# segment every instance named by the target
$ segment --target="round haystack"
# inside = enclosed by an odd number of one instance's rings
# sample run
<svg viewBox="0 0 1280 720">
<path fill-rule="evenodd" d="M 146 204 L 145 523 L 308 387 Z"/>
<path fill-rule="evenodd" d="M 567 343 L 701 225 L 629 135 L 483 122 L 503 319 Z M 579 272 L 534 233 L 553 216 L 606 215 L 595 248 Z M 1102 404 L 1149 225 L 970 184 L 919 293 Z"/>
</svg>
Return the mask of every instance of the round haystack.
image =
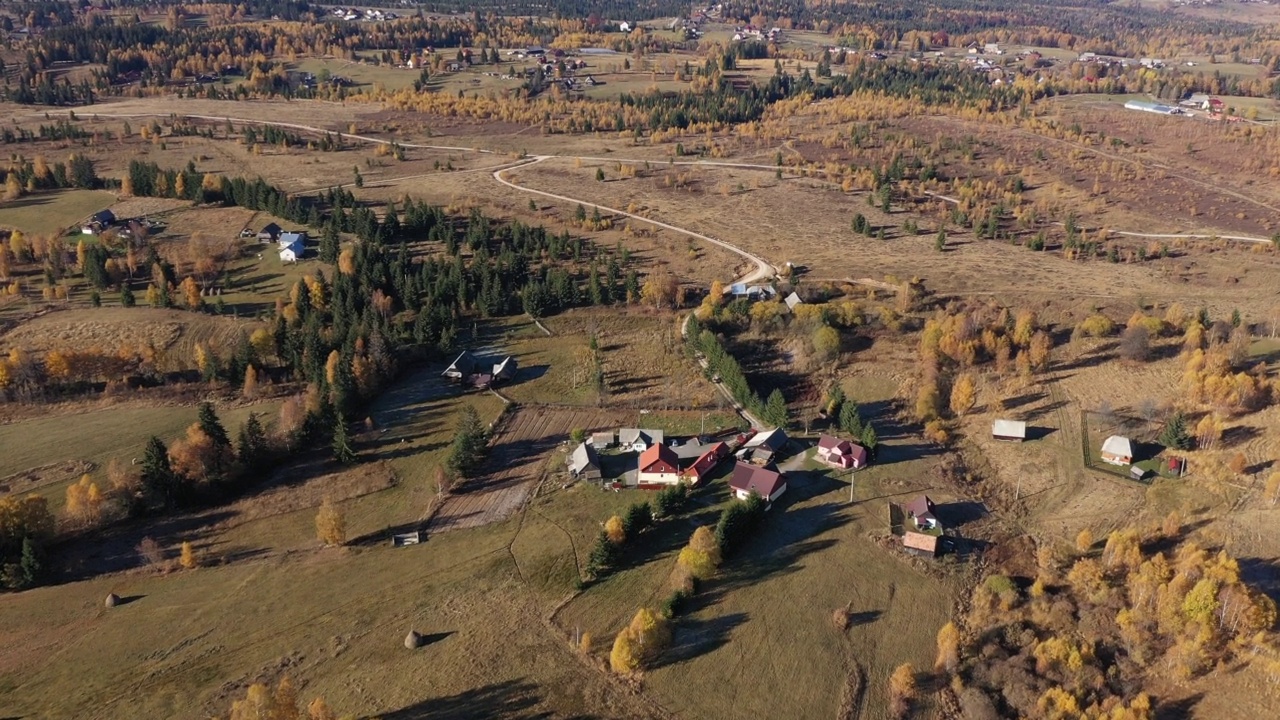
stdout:
<svg viewBox="0 0 1280 720">
<path fill-rule="evenodd" d="M 416 631 L 410 631 L 404 640 L 405 647 L 409 649 L 416 649 L 422 646 L 424 639 L 422 635 Z"/>
<path fill-rule="evenodd" d="M 120 602 L 120 597 L 114 593 L 110 593 L 106 598 L 104 603 L 106 608 L 112 608 L 117 606 Z"/>
</svg>

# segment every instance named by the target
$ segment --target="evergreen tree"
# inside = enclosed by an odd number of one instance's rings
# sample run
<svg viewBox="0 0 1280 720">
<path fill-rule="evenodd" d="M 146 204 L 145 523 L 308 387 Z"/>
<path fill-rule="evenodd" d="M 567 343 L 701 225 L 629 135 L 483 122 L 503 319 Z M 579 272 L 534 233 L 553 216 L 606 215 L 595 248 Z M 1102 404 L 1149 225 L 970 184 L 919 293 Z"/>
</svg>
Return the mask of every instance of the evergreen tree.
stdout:
<svg viewBox="0 0 1280 720">
<path fill-rule="evenodd" d="M 1158 439 L 1161 444 L 1171 449 L 1188 450 L 1193 447 L 1193 440 L 1188 429 L 1185 415 L 1181 412 L 1175 412 L 1169 419 Z"/>
<path fill-rule="evenodd" d="M 160 438 L 153 436 L 148 440 L 142 464 L 141 480 L 144 494 L 150 504 L 161 507 L 170 507 L 176 503 L 179 489 L 179 479 L 171 466 L 166 446 Z"/>
<path fill-rule="evenodd" d="M 325 224 L 319 247 L 319 257 L 322 262 L 333 264 L 337 262 L 340 252 L 340 242 L 338 232 L 333 223 Z"/>
<path fill-rule="evenodd" d="M 355 451 L 351 446 L 351 442 L 348 434 L 345 419 L 341 413 L 337 413 L 334 421 L 332 447 L 334 457 L 340 464 L 352 464 L 358 459 Z"/>
<path fill-rule="evenodd" d="M 854 437 L 859 437 L 863 430 L 863 424 L 857 404 L 851 400 L 846 400 L 841 403 L 838 419 L 840 429 L 847 434 Z"/>
<path fill-rule="evenodd" d="M 204 402 L 199 405 L 198 422 L 205 434 L 213 440 L 216 447 L 223 448 L 230 448 L 229 436 L 219 420 L 211 403 Z"/>
<path fill-rule="evenodd" d="M 136 300 L 132 291 L 126 281 L 122 286 L 120 297 L 122 307 L 134 307 L 136 304 Z"/>
<path fill-rule="evenodd" d="M 765 416 L 767 422 L 777 427 L 784 427 L 787 423 L 787 416 L 788 414 L 786 402 L 784 397 L 779 389 L 775 389 L 768 397 L 765 408 Z"/>
<path fill-rule="evenodd" d="M 264 430 L 255 413 L 251 413 L 249 417 L 241 428 L 238 438 L 237 447 L 237 454 L 241 463 L 248 468 L 257 464 L 264 458 L 267 448 L 267 441 Z"/>
<path fill-rule="evenodd" d="M 458 477 L 467 477 L 479 468 L 486 442 L 486 431 L 473 407 L 469 405 L 463 408 L 447 463 L 450 473 Z"/>
<path fill-rule="evenodd" d="M 35 542 L 28 536 L 23 536 L 21 555 L 19 563 L 19 579 L 23 587 L 32 587 L 39 581 L 42 570 L 42 564 L 39 557 L 39 551 Z"/>
<path fill-rule="evenodd" d="M 874 455 L 878 444 L 878 437 L 873 425 L 867 422 L 863 427 L 860 435 L 861 445 L 866 448 L 869 454 Z"/>
</svg>

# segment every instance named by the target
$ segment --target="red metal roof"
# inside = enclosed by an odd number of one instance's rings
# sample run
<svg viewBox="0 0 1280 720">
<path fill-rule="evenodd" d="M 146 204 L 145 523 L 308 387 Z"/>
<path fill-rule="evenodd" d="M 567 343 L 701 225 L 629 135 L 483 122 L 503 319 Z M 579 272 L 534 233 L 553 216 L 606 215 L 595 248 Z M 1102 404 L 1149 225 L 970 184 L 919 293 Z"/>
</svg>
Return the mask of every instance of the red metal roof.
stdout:
<svg viewBox="0 0 1280 720">
<path fill-rule="evenodd" d="M 676 472 L 678 459 L 674 451 L 662 444 L 654 444 L 641 453 L 639 460 L 639 470 L 643 472 L 656 471 L 650 469 L 657 465 L 665 463 L 665 467 L 657 468 L 657 472 Z"/>
</svg>

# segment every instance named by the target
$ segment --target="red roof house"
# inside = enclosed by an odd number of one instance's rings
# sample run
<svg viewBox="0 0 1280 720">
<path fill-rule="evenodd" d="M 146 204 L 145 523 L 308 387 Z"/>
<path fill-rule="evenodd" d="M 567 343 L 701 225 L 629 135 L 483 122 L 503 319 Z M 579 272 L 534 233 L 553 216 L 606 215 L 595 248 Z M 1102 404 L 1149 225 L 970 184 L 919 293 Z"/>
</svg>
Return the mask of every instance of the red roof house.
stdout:
<svg viewBox="0 0 1280 720">
<path fill-rule="evenodd" d="M 697 458 L 694 463 L 684 470 L 684 474 L 693 484 L 697 484 L 708 473 L 716 467 L 723 458 L 729 454 L 728 446 L 719 441 Z"/>
<path fill-rule="evenodd" d="M 637 482 L 640 486 L 657 484 L 670 485 L 677 484 L 681 479 L 678 463 L 678 457 L 670 448 L 662 444 L 653 444 L 639 456 Z"/>
<path fill-rule="evenodd" d="M 865 448 L 850 441 L 840 439 L 824 434 L 820 438 L 817 448 L 817 457 L 828 464 L 844 469 L 865 467 L 867 459 L 867 452 Z"/>
<path fill-rule="evenodd" d="M 729 481 L 729 485 L 737 499 L 746 500 L 753 492 L 771 503 L 786 491 L 787 487 L 785 476 L 775 470 L 764 467 L 738 462 Z"/>
</svg>

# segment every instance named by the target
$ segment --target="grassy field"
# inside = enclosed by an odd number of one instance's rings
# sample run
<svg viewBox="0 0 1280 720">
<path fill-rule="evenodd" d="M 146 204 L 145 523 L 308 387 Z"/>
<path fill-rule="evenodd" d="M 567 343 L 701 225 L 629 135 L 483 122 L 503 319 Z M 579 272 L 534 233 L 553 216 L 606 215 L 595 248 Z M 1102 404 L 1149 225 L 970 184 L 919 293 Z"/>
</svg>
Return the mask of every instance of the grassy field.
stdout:
<svg viewBox="0 0 1280 720">
<path fill-rule="evenodd" d="M 113 457 L 128 465 L 133 458 L 140 458 L 147 439 L 155 434 L 167 442 L 183 434 L 187 426 L 196 421 L 197 408 L 193 406 L 141 406 L 124 404 L 85 412 L 49 416 L 0 425 L 0 445 L 6 449 L 0 456 L 0 479 L 42 467 L 79 461 L 90 463 L 95 468 L 91 473 L 100 485 L 105 485 L 105 467 Z M 9 481 L 13 493 L 35 491 L 50 498 L 53 507 L 61 507 L 65 485 L 79 477 L 67 477 L 52 471 L 31 473 L 32 480 Z M 245 406 L 219 409 L 219 418 L 233 437 L 251 412 L 265 416 L 268 420 L 274 418 L 280 402 L 272 400 Z"/>
<path fill-rule="evenodd" d="M 76 225 L 91 215 L 110 206 L 115 200 L 115 194 L 105 191 L 83 190 L 40 191 L 16 200 L 0 203 L 0 226 L 21 230 L 25 233 L 54 235 Z"/>
</svg>

